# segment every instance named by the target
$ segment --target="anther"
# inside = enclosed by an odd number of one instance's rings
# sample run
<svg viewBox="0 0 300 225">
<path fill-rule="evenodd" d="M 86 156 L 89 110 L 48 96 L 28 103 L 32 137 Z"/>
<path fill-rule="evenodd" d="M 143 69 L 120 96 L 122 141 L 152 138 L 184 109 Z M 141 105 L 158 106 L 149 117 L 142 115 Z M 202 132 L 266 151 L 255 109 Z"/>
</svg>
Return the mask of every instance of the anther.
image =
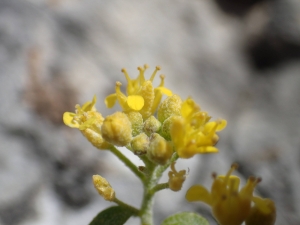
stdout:
<svg viewBox="0 0 300 225">
<path fill-rule="evenodd" d="M 233 163 L 231 166 L 232 169 L 236 170 L 237 169 L 239 165 L 237 163 Z"/>
<path fill-rule="evenodd" d="M 256 183 L 260 183 L 262 180 L 261 176 L 260 178 L 259 176 L 256 180 Z"/>
<path fill-rule="evenodd" d="M 257 181 L 257 178 L 253 176 L 251 176 L 247 179 L 251 182 L 253 182 L 253 183 Z"/>
<path fill-rule="evenodd" d="M 212 176 L 215 180 L 217 178 L 217 174 L 218 173 L 214 172 L 213 171 Z"/>
<path fill-rule="evenodd" d="M 131 80 L 128 74 L 126 69 L 124 68 L 122 68 L 121 72 L 123 72 L 128 83 L 130 80 Z"/>
</svg>

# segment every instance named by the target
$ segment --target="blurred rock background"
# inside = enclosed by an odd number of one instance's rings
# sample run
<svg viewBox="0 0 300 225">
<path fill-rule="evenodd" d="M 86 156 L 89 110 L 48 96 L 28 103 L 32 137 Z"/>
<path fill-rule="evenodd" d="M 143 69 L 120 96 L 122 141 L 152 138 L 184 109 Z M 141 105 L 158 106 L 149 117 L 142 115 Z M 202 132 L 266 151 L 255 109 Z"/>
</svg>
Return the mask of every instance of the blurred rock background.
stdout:
<svg viewBox="0 0 300 225">
<path fill-rule="evenodd" d="M 228 127 L 221 134 L 219 145 L 220 153 L 215 155 L 200 155 L 190 160 L 180 160 L 177 164 L 178 169 L 191 169 L 190 174 L 182 191 L 176 193 L 166 190 L 160 192 L 156 199 L 155 221 L 158 225 L 165 217 L 178 211 L 194 210 L 205 216 L 215 225 L 208 207 L 200 203 L 187 203 L 184 198 L 185 192 L 192 184 L 201 183 L 210 186 L 212 172 L 225 173 L 233 162 L 238 162 L 240 167 L 237 173 L 246 179 L 250 175 L 262 176 L 263 180 L 257 187 L 257 194 L 274 199 L 277 206 L 277 225 L 298 225 L 300 221 L 300 138 L 300 0 L 189 0 L 142 1 L 134 0 L 0 0 L 0 225 L 55 225 L 88 224 L 99 211 L 112 205 L 98 196 L 92 185 L 91 176 L 98 173 L 107 178 L 116 191 L 119 198 L 139 207 L 142 191 L 139 181 L 113 156 L 106 152 L 94 149 L 77 130 L 70 129 L 62 124 L 62 114 L 66 111 L 73 111 L 75 104 L 90 100 L 95 93 L 98 98 L 97 109 L 105 115 L 115 111 L 106 109 L 103 103 L 105 96 L 114 92 L 115 81 L 126 82 L 120 69 L 125 66 L 132 77 L 138 76 L 136 67 L 148 63 L 151 71 L 157 64 L 162 66 L 161 72 L 166 75 L 166 85 L 184 98 L 192 95 L 203 109 L 216 118 L 221 117 L 228 120 Z M 126 224 L 139 224 L 139 220 L 132 218 Z M 137 164 L 142 163 L 135 158 Z"/>
</svg>

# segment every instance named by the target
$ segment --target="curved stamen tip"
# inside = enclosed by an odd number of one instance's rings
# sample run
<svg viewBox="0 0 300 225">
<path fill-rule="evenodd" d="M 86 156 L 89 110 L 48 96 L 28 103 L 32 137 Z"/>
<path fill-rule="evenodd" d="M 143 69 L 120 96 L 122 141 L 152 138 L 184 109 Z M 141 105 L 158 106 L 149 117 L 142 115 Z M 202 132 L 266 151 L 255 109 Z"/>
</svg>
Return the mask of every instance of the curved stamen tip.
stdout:
<svg viewBox="0 0 300 225">
<path fill-rule="evenodd" d="M 190 172 L 190 168 L 188 167 L 186 175 L 186 178 L 188 176 Z"/>
<path fill-rule="evenodd" d="M 127 72 L 126 68 L 122 68 L 121 71 L 121 72 L 126 73 Z"/>
<path fill-rule="evenodd" d="M 236 170 L 238 167 L 239 166 L 238 163 L 234 163 L 231 165 L 231 169 L 232 169 Z"/>
<path fill-rule="evenodd" d="M 214 172 L 212 174 L 213 179 L 216 179 L 217 178 L 217 174 L 218 173 Z"/>
<path fill-rule="evenodd" d="M 145 71 L 148 67 L 149 69 L 149 65 L 147 64 L 145 64 L 144 67 Z"/>
<path fill-rule="evenodd" d="M 164 80 L 165 79 L 165 75 L 161 74 L 160 76 L 161 80 Z"/>
<path fill-rule="evenodd" d="M 116 84 L 117 87 L 119 87 L 123 84 L 121 82 L 117 81 Z"/>
<path fill-rule="evenodd" d="M 259 176 L 256 180 L 256 183 L 260 183 L 262 180 L 261 176 L 260 178 Z"/>
<path fill-rule="evenodd" d="M 161 67 L 160 66 L 156 66 L 156 70 L 161 70 Z"/>
<path fill-rule="evenodd" d="M 144 69 L 140 66 L 136 68 L 140 71 L 143 71 Z"/>
</svg>

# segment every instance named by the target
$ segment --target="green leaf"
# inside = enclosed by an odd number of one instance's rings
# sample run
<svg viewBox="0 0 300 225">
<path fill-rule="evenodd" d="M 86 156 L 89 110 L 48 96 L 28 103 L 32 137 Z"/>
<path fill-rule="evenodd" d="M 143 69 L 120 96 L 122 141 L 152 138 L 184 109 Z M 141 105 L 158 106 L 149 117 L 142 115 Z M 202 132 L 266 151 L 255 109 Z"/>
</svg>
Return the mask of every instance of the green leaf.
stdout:
<svg viewBox="0 0 300 225">
<path fill-rule="evenodd" d="M 135 214 L 131 209 L 126 208 L 118 206 L 114 206 L 109 208 L 108 208 L 101 212 L 93 219 L 89 225 L 123 225 L 129 218 Z"/>
<path fill-rule="evenodd" d="M 208 221 L 203 217 L 198 214 L 190 212 L 182 212 L 172 215 L 164 220 L 161 224 L 162 225 L 209 225 Z"/>
</svg>

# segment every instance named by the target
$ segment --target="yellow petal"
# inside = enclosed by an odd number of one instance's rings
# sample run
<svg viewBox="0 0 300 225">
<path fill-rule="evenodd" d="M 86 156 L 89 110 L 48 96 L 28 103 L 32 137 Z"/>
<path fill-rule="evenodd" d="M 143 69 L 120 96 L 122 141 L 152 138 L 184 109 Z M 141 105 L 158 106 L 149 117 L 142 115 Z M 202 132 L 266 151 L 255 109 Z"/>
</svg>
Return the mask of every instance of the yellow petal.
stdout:
<svg viewBox="0 0 300 225">
<path fill-rule="evenodd" d="M 200 107 L 195 103 L 193 99 L 189 97 L 189 98 L 184 101 L 182 105 L 181 112 L 182 116 L 186 118 L 188 118 L 193 113 L 195 113 L 200 110 Z"/>
<path fill-rule="evenodd" d="M 79 124 L 74 122 L 73 119 L 76 114 L 74 113 L 69 112 L 65 112 L 63 115 L 63 121 L 65 124 L 66 125 L 72 128 L 79 128 Z"/>
<path fill-rule="evenodd" d="M 154 89 L 157 90 L 164 94 L 168 96 L 171 96 L 172 95 L 172 91 L 164 87 L 158 87 Z"/>
<path fill-rule="evenodd" d="M 142 96 L 138 95 L 129 95 L 127 98 L 127 103 L 129 107 L 130 108 L 134 110 L 138 111 L 142 109 L 144 105 L 144 98 Z"/>
<path fill-rule="evenodd" d="M 78 128 L 80 129 L 78 130 L 84 130 L 92 126 L 96 120 L 98 118 L 94 117 L 92 118 L 91 118 L 86 121 L 82 124 L 80 124 Z"/>
<path fill-rule="evenodd" d="M 106 97 L 105 99 L 105 103 L 108 108 L 112 108 L 115 104 L 117 100 L 117 94 L 115 93 L 113 94 L 112 94 Z"/>
<path fill-rule="evenodd" d="M 218 125 L 216 129 L 216 131 L 220 131 L 224 129 L 227 125 L 227 121 L 222 119 L 223 120 L 219 120 L 217 121 Z"/>
<path fill-rule="evenodd" d="M 91 111 L 95 109 L 94 107 L 96 103 L 97 97 L 96 99 L 96 95 L 94 95 L 92 102 L 89 101 L 85 103 L 82 107 L 82 110 L 86 112 Z"/>
<path fill-rule="evenodd" d="M 238 193 L 239 189 L 240 182 L 240 178 L 239 177 L 234 175 L 230 175 L 228 180 L 228 184 L 225 186 L 228 186 L 228 191 L 229 189 L 230 193 Z M 218 179 L 221 179 L 223 181 L 225 180 L 226 176 L 222 175 L 220 175 L 219 174 Z"/>
<path fill-rule="evenodd" d="M 265 198 L 265 199 L 262 198 L 257 196 L 253 196 L 252 201 L 253 199 L 253 201 L 256 205 L 256 206 L 262 213 L 266 214 L 270 214 L 274 208 L 275 205 L 273 201 L 270 199 Z"/>
<path fill-rule="evenodd" d="M 216 120 L 218 121 L 213 121 L 209 122 L 206 124 L 205 125 L 205 131 L 209 133 L 212 131 L 219 131 L 223 130 L 226 126 L 227 125 L 227 121 L 225 120 Z"/>
<path fill-rule="evenodd" d="M 219 151 L 216 147 L 210 146 L 204 146 L 206 147 L 201 147 L 197 149 L 197 153 L 217 153 Z"/>
<path fill-rule="evenodd" d="M 187 191 L 186 196 L 185 196 L 187 200 L 191 202 L 194 201 L 201 201 L 209 205 L 211 205 L 212 202 L 211 195 L 208 190 L 204 187 L 200 185 L 194 185 Z"/>
</svg>

